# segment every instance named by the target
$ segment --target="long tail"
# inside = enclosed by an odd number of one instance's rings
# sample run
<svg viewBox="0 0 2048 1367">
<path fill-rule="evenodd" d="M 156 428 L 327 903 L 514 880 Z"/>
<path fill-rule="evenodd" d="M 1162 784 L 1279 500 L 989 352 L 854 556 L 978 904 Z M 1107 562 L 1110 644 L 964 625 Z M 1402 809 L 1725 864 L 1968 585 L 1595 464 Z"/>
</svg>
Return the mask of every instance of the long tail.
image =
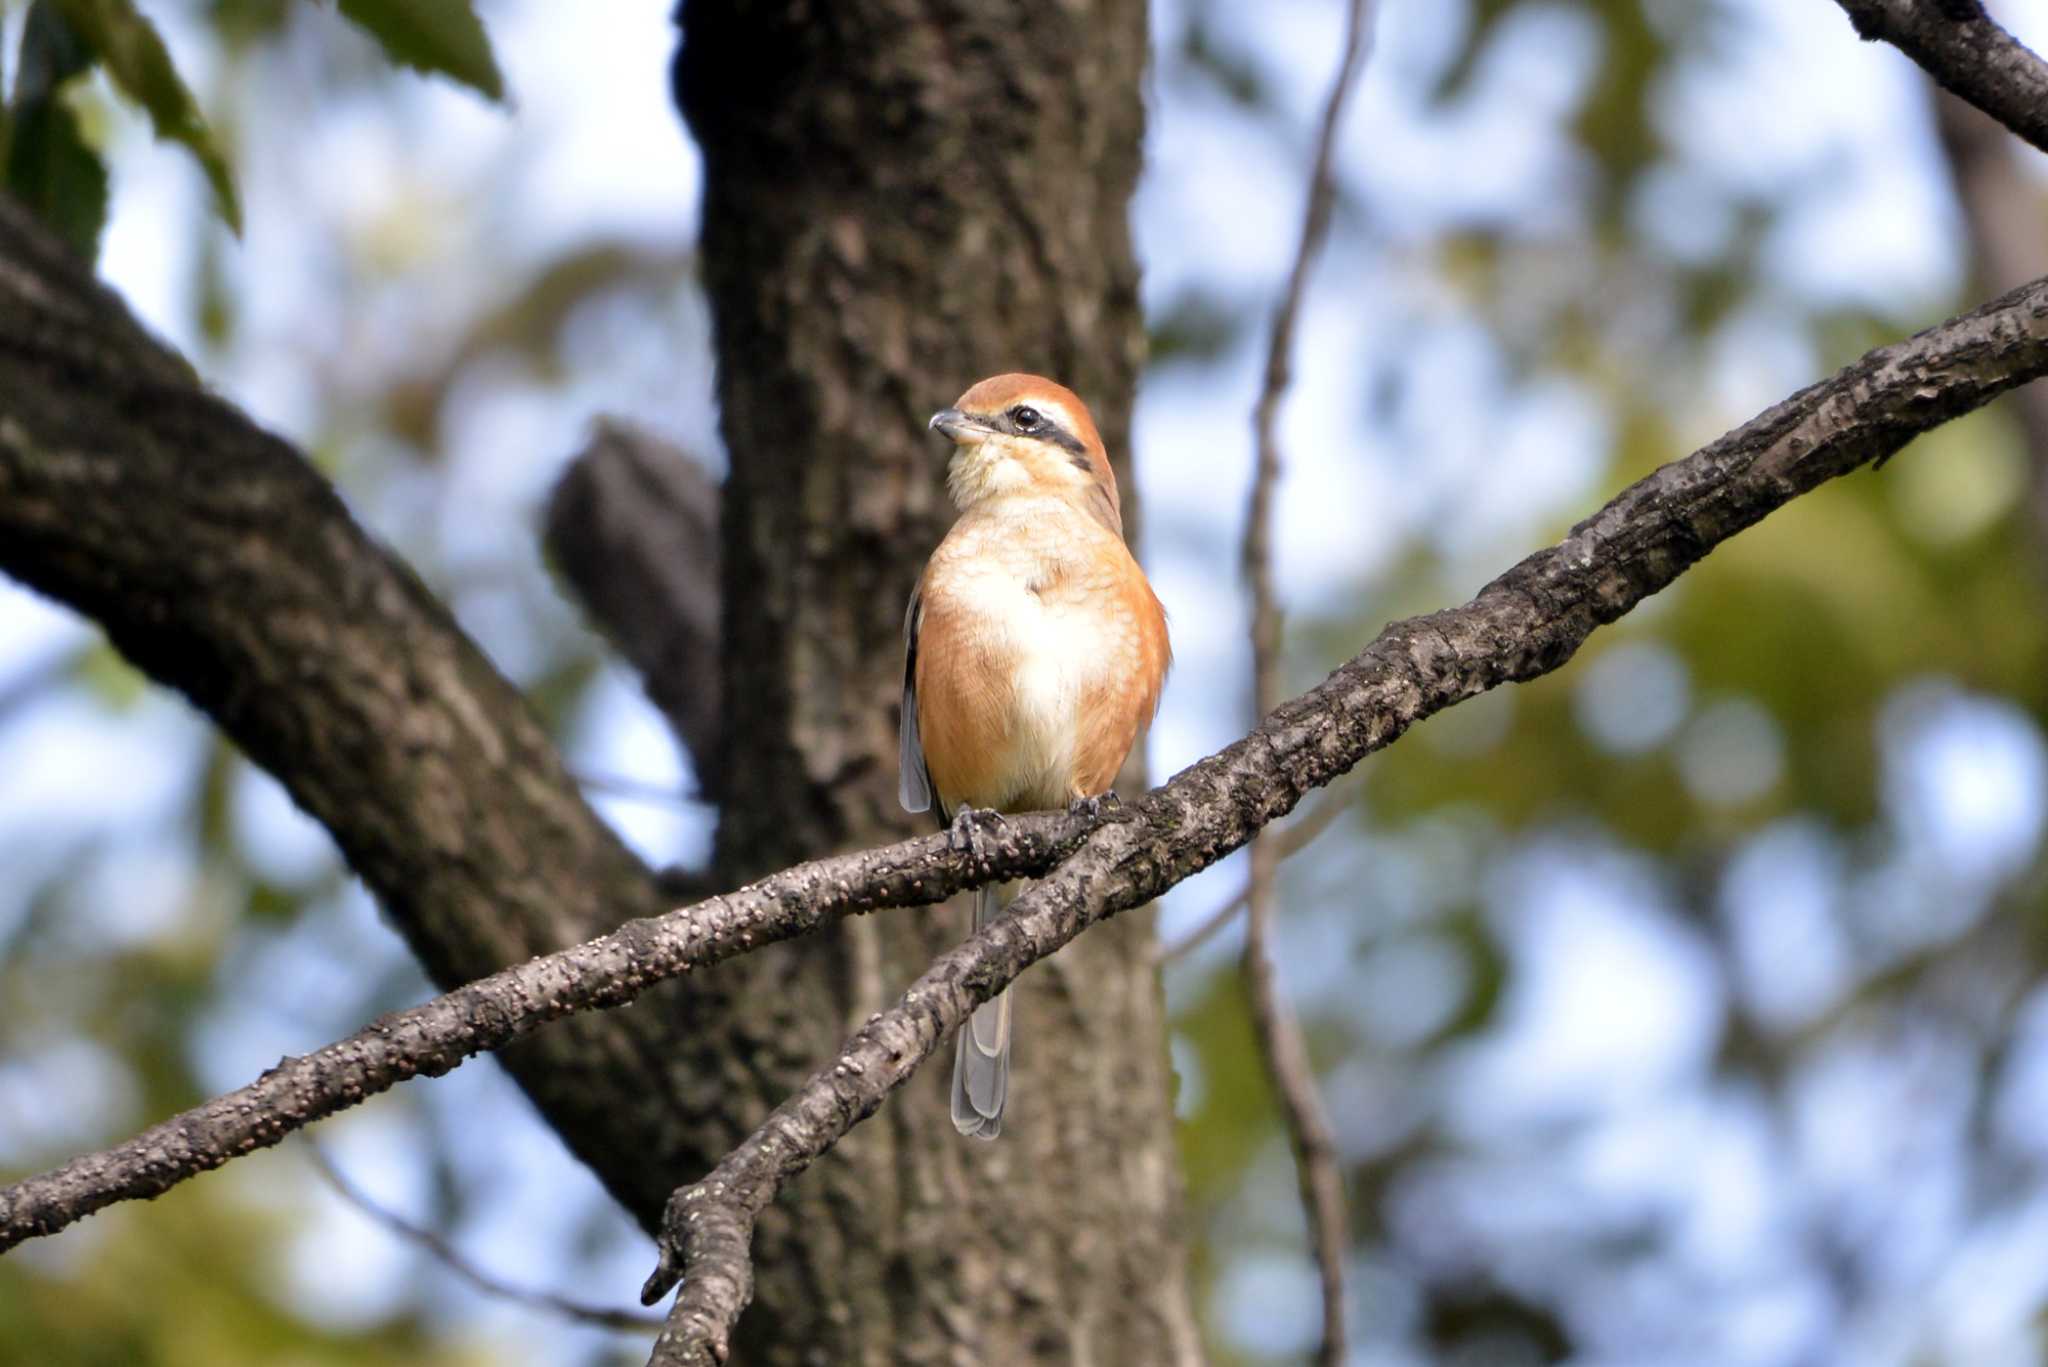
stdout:
<svg viewBox="0 0 2048 1367">
<path fill-rule="evenodd" d="M 1012 1036 L 1011 1004 L 1008 990 L 977 1009 L 957 1034 L 951 1105 L 953 1123 L 961 1134 L 990 1140 L 1000 1135 L 1008 1082 Z M 978 930 L 995 918 L 1004 904 L 998 887 L 991 885 L 978 889 L 974 897 L 972 928 Z"/>
</svg>

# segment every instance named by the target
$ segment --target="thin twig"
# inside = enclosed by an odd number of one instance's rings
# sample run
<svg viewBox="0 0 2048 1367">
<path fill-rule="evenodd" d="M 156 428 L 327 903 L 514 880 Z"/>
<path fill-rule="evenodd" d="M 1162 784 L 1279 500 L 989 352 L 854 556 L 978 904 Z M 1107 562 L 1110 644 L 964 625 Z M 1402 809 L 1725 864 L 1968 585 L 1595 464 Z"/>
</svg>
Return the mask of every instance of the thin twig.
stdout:
<svg viewBox="0 0 2048 1367">
<path fill-rule="evenodd" d="M 578 770 L 572 772 L 571 777 L 578 786 L 586 791 L 650 805 L 677 807 L 695 807 L 704 805 L 704 799 L 683 788 L 670 788 L 657 783 L 617 775 Z"/>
<path fill-rule="evenodd" d="M 1430 715 L 1501 684 L 1528 681 L 1563 666 L 1591 634 L 1671 583 L 1715 546 L 1821 483 L 1895 454 L 1913 437 L 2048 372 L 2048 278 L 1906 341 L 1875 350 L 1826 381 L 1809 386 L 1708 446 L 1637 481 L 1553 546 L 1528 556 L 1463 606 L 1389 624 L 1368 648 L 1311 691 L 1276 709 L 1245 739 L 1189 768 L 1095 828 L 1066 860 L 1027 889 L 1007 914 L 937 959 L 892 1008 L 877 1014 L 703 1179 L 676 1191 L 663 1218 L 660 1261 L 641 1293 L 648 1303 L 682 1282 L 651 1361 L 659 1367 L 704 1367 L 726 1360 L 732 1328 L 750 1296 L 752 1224 L 786 1184 L 878 1108 L 975 1009 L 1088 927 L 1143 903 L 1241 847 L 1262 828 Z"/>
<path fill-rule="evenodd" d="M 1343 1267 L 1349 1238 L 1345 1194 L 1334 1138 L 1300 1025 L 1279 988 L 1269 945 L 1279 853 L 1275 841 L 1262 834 L 1252 840 L 1244 899 L 1248 915 L 1240 968 L 1264 1064 L 1281 1103 L 1320 1282 L 1323 1314 L 1318 1361 L 1325 1367 L 1341 1367 L 1347 1346 Z M 1366 61 L 1371 15 L 1368 0 L 1350 0 L 1343 51 L 1323 111 L 1310 173 L 1300 237 L 1286 285 L 1273 317 L 1262 390 L 1254 408 L 1255 469 L 1248 500 L 1241 554 L 1242 569 L 1252 608 L 1252 666 L 1254 717 L 1262 718 L 1281 701 L 1282 613 L 1273 582 L 1271 543 L 1272 506 L 1282 467 L 1276 428 L 1279 408 L 1290 385 L 1293 340 L 1308 277 L 1326 242 L 1337 194 L 1332 161 L 1344 107 Z"/>
<path fill-rule="evenodd" d="M 1349 809 L 1350 803 L 1333 790 L 1325 794 L 1305 815 L 1262 832 L 1261 839 L 1269 842 L 1274 848 L 1276 862 L 1283 863 L 1312 843 L 1333 825 Z M 1247 904 L 1249 883 L 1224 903 L 1211 912 L 1173 943 L 1155 947 L 1151 956 L 1154 963 L 1162 966 L 1183 957 L 1219 932 Z"/>
<path fill-rule="evenodd" d="M 549 1292 L 513 1286 L 476 1265 L 442 1235 L 379 1204 L 341 1172 L 325 1149 L 308 1135 L 301 1138 L 315 1168 L 337 1194 L 369 1218 L 426 1252 L 475 1289 L 489 1296 L 521 1304 L 533 1310 L 608 1329 L 630 1332 L 652 1331 L 661 1327 L 662 1318 L 642 1311 L 604 1307 Z"/>
</svg>

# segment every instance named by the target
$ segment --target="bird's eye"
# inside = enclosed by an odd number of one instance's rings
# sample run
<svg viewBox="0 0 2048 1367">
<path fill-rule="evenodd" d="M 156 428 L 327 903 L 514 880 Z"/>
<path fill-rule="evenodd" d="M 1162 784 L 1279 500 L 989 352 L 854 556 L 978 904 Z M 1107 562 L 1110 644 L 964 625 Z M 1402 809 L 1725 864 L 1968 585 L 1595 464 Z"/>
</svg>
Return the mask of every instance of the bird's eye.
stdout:
<svg viewBox="0 0 2048 1367">
<path fill-rule="evenodd" d="M 1020 431 L 1027 432 L 1034 430 L 1039 426 L 1042 420 L 1037 410 L 1028 406 L 1017 406 L 1010 411 L 1010 417 Z"/>
</svg>

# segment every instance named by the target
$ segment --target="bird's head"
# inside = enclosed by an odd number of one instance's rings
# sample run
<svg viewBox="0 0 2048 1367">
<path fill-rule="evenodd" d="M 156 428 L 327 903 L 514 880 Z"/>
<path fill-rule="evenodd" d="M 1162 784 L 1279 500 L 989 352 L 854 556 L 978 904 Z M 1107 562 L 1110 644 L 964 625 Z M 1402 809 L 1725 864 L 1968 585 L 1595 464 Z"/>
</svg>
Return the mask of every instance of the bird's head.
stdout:
<svg viewBox="0 0 2048 1367">
<path fill-rule="evenodd" d="M 948 470 L 948 490 L 962 512 L 990 500 L 1021 495 L 1069 497 L 1121 535 L 1120 503 L 1115 479 L 1095 425 L 1085 405 L 1072 391 L 1044 377 L 1014 373 L 987 378 L 967 390 L 952 407 L 935 414 L 929 425 L 955 443 Z"/>
</svg>

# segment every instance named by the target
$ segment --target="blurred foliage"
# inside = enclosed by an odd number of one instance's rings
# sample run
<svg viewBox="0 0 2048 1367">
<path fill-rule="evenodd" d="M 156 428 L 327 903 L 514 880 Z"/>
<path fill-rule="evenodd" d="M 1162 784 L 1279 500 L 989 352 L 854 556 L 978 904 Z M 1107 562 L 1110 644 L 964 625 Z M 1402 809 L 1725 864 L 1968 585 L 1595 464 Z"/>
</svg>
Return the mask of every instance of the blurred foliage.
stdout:
<svg viewBox="0 0 2048 1367">
<path fill-rule="evenodd" d="M 2037 753 L 2048 712 L 2048 618 L 2041 606 L 2043 553 L 2023 506 L 2047 459 L 1997 407 L 1926 436 L 1895 463 L 1818 491 L 1734 540 L 1556 674 L 1435 718 L 1371 763 L 1350 843 L 1332 835 L 1286 869 L 1286 915 L 1302 922 L 1293 965 L 1324 964 L 1301 996 L 1352 1171 L 1356 1335 L 1393 1361 L 1971 1362 L 1946 1346 L 1937 1302 L 1912 1295 L 2047 1189 L 2036 1153 L 1981 1120 L 2015 1069 L 2013 1031 L 2048 960 L 2048 897 L 2036 877 L 1931 868 L 1904 753 L 1929 707 L 2017 709 L 2018 763 Z M 1413 484 L 1449 483 L 1394 554 L 1350 588 L 1356 611 L 1291 618 L 1293 681 L 1305 687 L 1394 618 L 1455 602 L 1616 490 L 1752 415 L 1715 382 L 1760 334 L 1807 363 L 1772 398 L 1973 299 L 1895 296 L 1880 315 L 1838 293 L 1802 292 L 1773 253 L 1828 186 L 1816 177 L 1721 177 L 1673 139 L 1675 94 L 1689 82 L 1728 80 L 1756 7 L 1629 0 L 1468 0 L 1454 44 L 1392 77 L 1421 87 L 1425 121 L 1516 98 L 1534 24 L 1585 36 L 1592 51 L 1556 124 L 1571 174 L 1513 213 L 1441 211 L 1428 232 L 1386 227 L 1418 212 L 1349 185 L 1356 206 L 1333 249 L 1399 340 L 1360 363 L 1375 424 L 1391 429 Z M 1556 896 L 1545 851 L 1589 880 L 1646 930 L 1705 948 L 1707 1033 L 1724 1047 L 1648 1098 L 1560 1101 L 1533 1119 L 1489 1114 L 1471 1070 L 1534 1028 L 1514 1007 L 1537 991 L 1526 916 Z M 1286 1214 L 1286 1153 L 1258 1073 L 1234 969 L 1218 951 L 1176 970 L 1175 1029 L 1201 1081 L 1182 1136 L 1192 1207 L 1208 1237 L 1198 1269 L 1222 1363 L 1299 1362 L 1308 1329 L 1260 1327 L 1272 1284 L 1244 1271 L 1244 1257 L 1290 1263 L 1293 1296 L 1309 1298 L 1300 1223 Z M 1431 467 L 1469 465 L 1444 414 L 1417 407 L 1434 338 L 1477 329 L 1504 390 L 1491 404 L 1562 389 L 1591 404 L 1607 440 L 1598 480 L 1503 533 L 1468 532 L 1459 519 L 1486 476 L 1454 482 Z M 1743 1255 L 1775 1269 L 1761 1286 L 1700 1256 L 1683 1235 L 1687 1160 L 1672 1151 L 1659 1220 L 1617 1220 L 1582 1158 L 1667 1107 L 1728 1108 L 1773 1156 L 1766 1219 L 1780 1231 Z M 1894 1158 L 1895 1168 L 1820 1203 L 1798 1195 L 1842 1183 L 1827 1154 L 1799 1147 L 1821 1082 L 1842 1059 L 1900 1060 L 1902 1038 L 1937 1038 L 1956 1051 L 1961 1132 Z M 1810 938 L 1773 950 L 1736 899 L 1752 858 L 1777 840 L 1826 851 L 1830 982 L 1807 1007 L 1770 1007 L 1780 974 L 1798 982 Z M 1217 36 L 1222 0 L 1193 4 L 1179 44 L 1165 31 L 1162 84 L 1219 85 L 1262 118 L 1284 118 L 1260 69 Z M 1188 293 L 1155 317 L 1157 359 L 1226 376 L 1264 313 Z M 1924 1283 L 1886 1271 L 1881 1242 L 1918 1182 L 1979 1192 L 1916 1251 Z M 1798 1350 L 1733 1346 L 1758 1303 L 1811 1290 L 1817 1310 Z M 1698 236 L 1660 231 L 1649 207 L 1683 187 Z M 1389 1032 L 1373 992 L 1391 984 L 1416 1030 Z M 1349 972 L 1326 968 L 1337 939 Z"/>
<path fill-rule="evenodd" d="M 302 1364 L 319 1367 L 361 1364 L 481 1366 L 496 1359 L 481 1347 L 450 1344 L 432 1330 L 424 1314 L 406 1315 L 357 1330 L 308 1322 L 283 1294 L 277 1267 L 287 1255 L 299 1216 L 296 1212 L 188 1189 L 104 1216 L 89 1249 L 12 1268 L 0 1281 L 0 1337 L 11 1361 L 103 1367 L 218 1367 L 222 1364 Z"/>
<path fill-rule="evenodd" d="M 486 34 L 467 0 L 339 0 L 339 12 L 374 36 L 392 61 L 426 72 L 443 74 L 495 100 L 504 98 L 504 83 Z"/>
<path fill-rule="evenodd" d="M 128 0 L 36 0 L 36 9 L 53 3 L 85 50 L 102 65 L 117 88 L 146 112 L 158 137 L 182 144 L 200 164 L 214 193 L 217 210 L 233 232 L 241 232 L 241 209 L 225 156 L 200 113 L 195 99 L 178 73 L 154 25 Z"/>
<path fill-rule="evenodd" d="M 130 0 L 32 0 L 17 57 L 14 87 L 0 113 L 0 182 L 89 258 L 95 256 L 107 206 L 107 173 L 98 149 L 90 144 L 62 94 L 71 82 L 101 68 L 120 92 L 147 113 L 157 137 L 184 145 L 206 175 L 220 219 L 238 236 L 242 228 L 242 209 L 226 149 L 208 124 L 152 21 Z M 339 0 L 339 12 L 377 40 L 392 63 L 456 80 L 493 100 L 504 99 L 504 82 L 485 31 L 468 0 Z M 285 6 L 277 0 L 213 0 L 213 17 L 223 38 L 239 44 L 278 30 L 285 20 Z"/>
<path fill-rule="evenodd" d="M 40 2 L 32 7 L 24 26 L 12 97 L 0 111 L 0 160 L 6 189 L 28 206 L 88 260 L 96 256 L 107 203 L 107 172 L 85 137 L 77 111 L 64 99 L 66 85 L 89 68 L 93 56 L 52 5 Z"/>
</svg>

